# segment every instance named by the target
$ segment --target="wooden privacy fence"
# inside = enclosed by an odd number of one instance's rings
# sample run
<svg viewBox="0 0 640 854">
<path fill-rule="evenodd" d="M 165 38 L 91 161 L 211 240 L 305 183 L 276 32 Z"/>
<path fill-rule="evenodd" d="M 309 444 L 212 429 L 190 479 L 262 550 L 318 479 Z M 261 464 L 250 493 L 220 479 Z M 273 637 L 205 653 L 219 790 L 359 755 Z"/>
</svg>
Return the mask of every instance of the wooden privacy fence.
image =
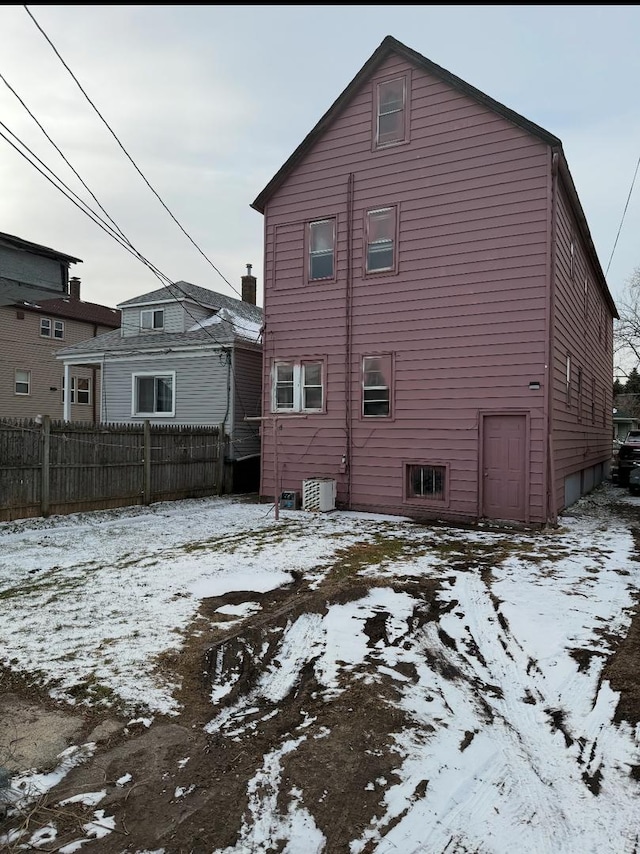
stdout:
<svg viewBox="0 0 640 854">
<path fill-rule="evenodd" d="M 0 521 L 150 503 L 156 501 L 198 497 L 224 493 L 229 480 L 225 467 L 226 437 L 222 426 L 163 426 L 144 424 L 100 425 L 52 421 L 46 416 L 41 421 L 0 420 Z"/>
</svg>

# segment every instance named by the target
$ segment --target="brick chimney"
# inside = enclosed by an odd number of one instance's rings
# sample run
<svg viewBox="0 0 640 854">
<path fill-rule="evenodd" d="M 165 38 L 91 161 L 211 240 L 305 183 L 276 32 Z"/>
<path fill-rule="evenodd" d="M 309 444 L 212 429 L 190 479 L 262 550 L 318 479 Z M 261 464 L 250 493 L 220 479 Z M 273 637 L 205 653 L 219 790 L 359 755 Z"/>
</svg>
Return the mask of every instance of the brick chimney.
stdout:
<svg viewBox="0 0 640 854">
<path fill-rule="evenodd" d="M 251 273 L 252 265 L 247 263 L 247 274 L 241 277 L 242 289 L 241 287 L 242 296 L 242 300 L 247 303 L 254 305 L 256 305 L 256 279 Z"/>
<path fill-rule="evenodd" d="M 71 277 L 69 281 L 69 295 L 71 299 L 79 301 L 80 299 L 80 286 L 81 282 L 79 277 Z"/>
</svg>

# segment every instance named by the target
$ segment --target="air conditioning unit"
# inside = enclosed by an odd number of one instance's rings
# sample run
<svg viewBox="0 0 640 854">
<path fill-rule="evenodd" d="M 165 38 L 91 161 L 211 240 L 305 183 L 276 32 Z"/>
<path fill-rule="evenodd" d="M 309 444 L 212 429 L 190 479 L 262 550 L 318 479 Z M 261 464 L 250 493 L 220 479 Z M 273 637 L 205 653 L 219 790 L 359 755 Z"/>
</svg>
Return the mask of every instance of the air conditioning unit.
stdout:
<svg viewBox="0 0 640 854">
<path fill-rule="evenodd" d="M 282 491 L 280 499 L 280 509 L 297 510 L 300 508 L 300 493 L 296 491 Z"/>
<path fill-rule="evenodd" d="M 335 510 L 336 492 L 336 481 L 329 478 L 315 478 L 302 481 L 303 491 L 302 497 L 303 503 L 303 510 L 319 512 L 329 512 Z"/>
</svg>

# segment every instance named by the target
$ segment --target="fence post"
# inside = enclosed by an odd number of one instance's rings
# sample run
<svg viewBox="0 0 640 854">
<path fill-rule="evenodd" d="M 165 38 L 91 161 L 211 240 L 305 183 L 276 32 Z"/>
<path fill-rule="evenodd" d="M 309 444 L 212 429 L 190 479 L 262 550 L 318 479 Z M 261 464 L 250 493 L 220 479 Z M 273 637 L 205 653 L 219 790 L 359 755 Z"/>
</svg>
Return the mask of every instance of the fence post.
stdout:
<svg viewBox="0 0 640 854">
<path fill-rule="evenodd" d="M 217 495 L 220 496 L 224 493 L 225 469 L 225 438 L 224 423 L 220 423 L 218 429 L 218 442 L 217 491 Z"/>
<path fill-rule="evenodd" d="M 150 420 L 144 420 L 144 430 L 143 435 L 144 439 L 143 446 L 143 503 L 148 506 L 151 502 L 151 436 Z"/>
<path fill-rule="evenodd" d="M 47 517 L 50 512 L 50 415 L 44 415 L 43 417 L 41 437 L 42 445 L 41 472 L 41 515 Z"/>
</svg>

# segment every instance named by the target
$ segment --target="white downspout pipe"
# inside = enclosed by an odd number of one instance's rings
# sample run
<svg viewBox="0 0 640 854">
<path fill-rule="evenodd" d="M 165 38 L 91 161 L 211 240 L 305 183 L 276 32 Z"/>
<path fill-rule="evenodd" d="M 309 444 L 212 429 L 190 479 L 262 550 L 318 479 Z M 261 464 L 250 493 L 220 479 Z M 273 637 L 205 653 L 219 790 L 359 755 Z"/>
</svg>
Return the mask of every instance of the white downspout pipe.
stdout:
<svg viewBox="0 0 640 854">
<path fill-rule="evenodd" d="M 63 399 L 63 419 L 66 423 L 71 421 L 71 410 L 70 377 L 70 366 L 68 363 L 64 363 L 64 376 Z"/>
</svg>

